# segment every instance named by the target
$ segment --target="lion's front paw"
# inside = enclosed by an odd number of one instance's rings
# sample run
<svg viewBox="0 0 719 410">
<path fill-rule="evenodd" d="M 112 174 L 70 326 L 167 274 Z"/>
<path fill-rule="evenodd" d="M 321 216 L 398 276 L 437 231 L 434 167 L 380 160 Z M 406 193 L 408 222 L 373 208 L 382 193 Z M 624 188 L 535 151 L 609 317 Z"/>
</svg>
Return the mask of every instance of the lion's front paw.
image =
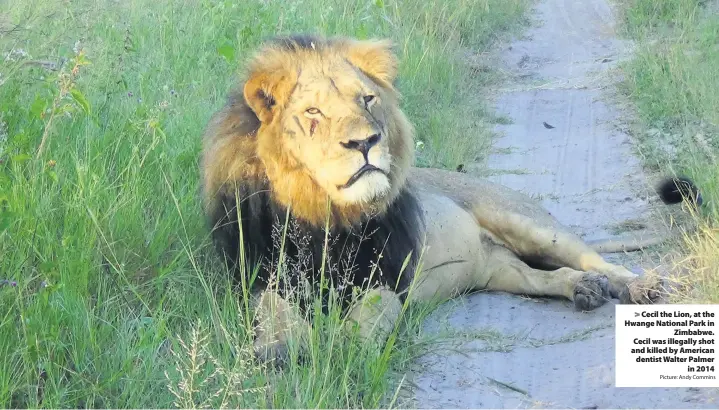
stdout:
<svg viewBox="0 0 719 410">
<path fill-rule="evenodd" d="M 289 353 L 289 349 L 286 342 L 268 337 L 266 332 L 258 332 L 258 334 L 254 341 L 253 345 L 255 357 L 264 363 L 268 363 L 277 366 L 281 366 L 288 361 Z"/>
<path fill-rule="evenodd" d="M 657 302 L 664 292 L 663 285 L 663 281 L 657 275 L 644 275 L 630 281 L 627 284 L 621 291 L 619 295 L 620 304 L 652 304 Z"/>
<path fill-rule="evenodd" d="M 610 296 L 607 276 L 591 273 L 586 273 L 576 285 L 574 291 L 574 302 L 575 306 L 578 310 L 587 311 L 593 310 L 601 306 L 608 301 Z"/>
</svg>

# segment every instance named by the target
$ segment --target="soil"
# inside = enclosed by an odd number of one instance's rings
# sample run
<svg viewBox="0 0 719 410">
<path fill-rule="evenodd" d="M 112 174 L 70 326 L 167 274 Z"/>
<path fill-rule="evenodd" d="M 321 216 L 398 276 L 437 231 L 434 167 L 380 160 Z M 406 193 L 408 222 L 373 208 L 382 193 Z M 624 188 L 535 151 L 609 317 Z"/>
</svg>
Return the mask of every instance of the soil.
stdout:
<svg viewBox="0 0 719 410">
<path fill-rule="evenodd" d="M 488 161 L 489 179 L 537 197 L 554 216 L 587 240 L 616 236 L 620 227 L 636 233 L 652 227 L 651 218 L 656 199 L 627 133 L 621 131 L 623 120 L 629 115 L 608 93 L 617 79 L 616 64 L 631 55 L 631 44 L 617 38 L 615 12 L 606 0 L 539 0 L 534 11 L 537 22 L 522 39 L 503 47 L 499 61 L 510 78 L 498 93 L 495 103 L 498 114 L 512 121 L 496 127 L 500 136 Z M 570 301 L 529 298 L 499 293 L 480 292 L 449 302 L 434 312 L 425 325 L 425 333 L 443 335 L 452 342 L 419 359 L 420 372 L 414 377 L 414 406 L 422 408 L 715 408 L 719 407 L 719 389 L 671 388 L 614 388 L 614 302 L 608 303 L 596 310 L 584 313 L 576 311 Z M 645 256 L 636 254 L 607 255 L 607 259 L 640 273 L 652 264 Z"/>
</svg>

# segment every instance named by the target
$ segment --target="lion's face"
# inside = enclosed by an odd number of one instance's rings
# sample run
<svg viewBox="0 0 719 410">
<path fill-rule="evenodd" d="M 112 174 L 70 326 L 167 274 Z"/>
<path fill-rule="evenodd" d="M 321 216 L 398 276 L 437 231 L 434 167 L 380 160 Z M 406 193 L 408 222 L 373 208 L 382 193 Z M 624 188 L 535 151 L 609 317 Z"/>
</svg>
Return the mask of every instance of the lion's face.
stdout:
<svg viewBox="0 0 719 410">
<path fill-rule="evenodd" d="M 277 120 L 281 133 L 280 142 L 284 148 L 329 195 L 333 201 L 342 204 L 362 203 L 380 199 L 390 192 L 390 168 L 392 160 L 387 137 L 388 132 L 382 98 L 382 91 L 366 76 L 348 63 L 339 59 L 319 66 L 302 67 L 293 91 L 284 109 Z"/>
<path fill-rule="evenodd" d="M 380 210 L 391 202 L 403 184 L 413 154 L 411 127 L 397 105 L 397 96 L 392 84 L 396 71 L 396 60 L 386 42 L 339 39 L 327 40 L 295 40 L 279 42 L 265 48 L 251 60 L 248 78 L 243 88 L 244 99 L 260 121 L 257 137 L 257 156 L 262 162 L 276 198 L 310 220 L 318 219 L 328 196 L 344 212 L 363 212 L 368 209 Z"/>
</svg>

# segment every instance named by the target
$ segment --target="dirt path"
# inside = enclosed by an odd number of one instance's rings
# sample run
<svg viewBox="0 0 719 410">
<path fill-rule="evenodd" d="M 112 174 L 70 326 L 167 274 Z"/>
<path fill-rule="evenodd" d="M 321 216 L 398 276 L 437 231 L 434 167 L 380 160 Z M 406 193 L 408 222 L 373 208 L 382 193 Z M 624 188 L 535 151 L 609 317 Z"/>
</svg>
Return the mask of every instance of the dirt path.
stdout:
<svg viewBox="0 0 719 410">
<path fill-rule="evenodd" d="M 513 78 L 495 101 L 498 112 L 512 121 L 497 128 L 502 134 L 488 163 L 493 180 L 541 198 L 543 204 L 565 224 L 587 239 L 601 238 L 629 228 L 646 226 L 653 200 L 638 160 L 633 154 L 628 136 L 619 130 L 620 109 L 611 103 L 603 88 L 613 80 L 607 71 L 630 52 L 628 46 L 616 38 L 613 11 L 605 0 L 539 0 L 536 9 L 537 24 L 524 39 L 504 48 L 501 60 Z M 618 389 L 614 387 L 614 308 L 612 302 L 591 313 L 577 313 L 569 302 L 523 298 L 504 294 L 481 293 L 444 305 L 426 323 L 427 332 L 451 332 L 457 350 L 427 355 L 419 362 L 423 372 L 416 378 L 415 406 L 423 408 L 524 408 L 528 407 L 595 408 L 716 408 L 719 401 L 711 401 L 711 391 L 696 389 Z M 619 256 L 628 268 L 640 271 L 639 261 Z"/>
</svg>

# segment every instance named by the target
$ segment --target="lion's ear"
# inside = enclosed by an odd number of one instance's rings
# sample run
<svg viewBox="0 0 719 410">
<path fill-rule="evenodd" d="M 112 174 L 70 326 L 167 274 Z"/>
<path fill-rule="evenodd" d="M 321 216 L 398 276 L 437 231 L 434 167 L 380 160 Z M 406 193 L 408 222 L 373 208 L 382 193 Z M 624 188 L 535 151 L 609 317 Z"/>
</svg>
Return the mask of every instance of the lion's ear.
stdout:
<svg viewBox="0 0 719 410">
<path fill-rule="evenodd" d="M 262 123 L 267 123 L 271 122 L 278 109 L 284 105 L 289 97 L 292 83 L 295 79 L 291 77 L 291 71 L 284 65 L 282 61 L 276 61 L 282 57 L 272 59 L 270 55 L 256 59 L 250 68 L 248 77 L 243 90 L 244 97 L 247 103 L 257 116 Z"/>
<path fill-rule="evenodd" d="M 392 50 L 392 43 L 388 40 L 364 40 L 362 41 L 353 41 L 348 44 L 347 57 L 350 62 L 369 76 L 384 83 L 388 86 L 391 86 L 397 74 L 398 68 L 398 60 Z"/>
</svg>

